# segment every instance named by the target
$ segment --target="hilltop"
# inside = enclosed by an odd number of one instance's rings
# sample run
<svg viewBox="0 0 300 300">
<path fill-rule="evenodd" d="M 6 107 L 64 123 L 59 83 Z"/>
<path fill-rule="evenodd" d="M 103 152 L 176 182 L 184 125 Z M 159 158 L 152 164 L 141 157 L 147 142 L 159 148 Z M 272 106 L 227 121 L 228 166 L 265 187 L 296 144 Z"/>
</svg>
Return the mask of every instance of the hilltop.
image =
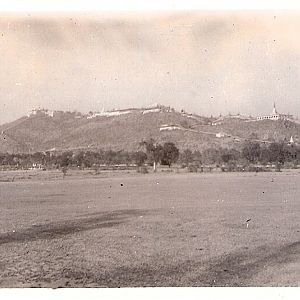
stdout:
<svg viewBox="0 0 300 300">
<path fill-rule="evenodd" d="M 42 151 L 89 149 L 93 150 L 102 149 L 122 150 L 135 151 L 139 149 L 139 143 L 143 140 L 152 138 L 161 143 L 168 141 L 174 142 L 181 149 L 202 150 L 202 149 L 216 146 L 229 147 L 239 147 L 245 139 L 249 139 L 268 142 L 284 140 L 289 140 L 292 135 L 296 143 L 300 136 L 300 125 L 292 120 L 264 120 L 258 121 L 253 118 L 238 115 L 219 118 L 210 118 L 184 112 L 179 112 L 169 107 L 157 104 L 147 108 L 132 108 L 107 112 L 91 113 L 85 115 L 77 112 L 70 112 L 39 110 L 34 110 L 27 115 L 13 122 L 0 126 L 0 152 L 20 152 L 24 153 Z"/>
</svg>

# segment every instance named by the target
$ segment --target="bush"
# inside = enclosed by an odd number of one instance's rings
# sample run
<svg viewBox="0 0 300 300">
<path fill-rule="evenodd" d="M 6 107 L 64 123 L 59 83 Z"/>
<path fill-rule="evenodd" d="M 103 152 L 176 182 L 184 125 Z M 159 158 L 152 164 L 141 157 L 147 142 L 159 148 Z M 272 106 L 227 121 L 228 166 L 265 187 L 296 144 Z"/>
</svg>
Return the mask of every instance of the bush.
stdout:
<svg viewBox="0 0 300 300">
<path fill-rule="evenodd" d="M 275 167 L 275 171 L 277 172 L 281 172 L 281 167 L 282 167 L 280 163 L 277 163 Z"/>
<path fill-rule="evenodd" d="M 194 173 L 196 173 L 198 171 L 198 167 L 195 165 L 189 165 L 188 167 L 188 171 Z"/>
<path fill-rule="evenodd" d="M 64 167 L 61 168 L 61 170 L 63 174 L 63 179 L 67 174 L 68 168 L 64 166 Z"/>
<path fill-rule="evenodd" d="M 249 166 L 248 169 L 249 172 L 256 172 L 256 173 L 260 172 L 264 172 L 267 170 L 261 166 Z"/>
<path fill-rule="evenodd" d="M 148 168 L 145 166 L 140 166 L 140 168 L 139 166 L 137 170 L 139 172 L 137 173 L 146 174 L 148 173 Z"/>
</svg>

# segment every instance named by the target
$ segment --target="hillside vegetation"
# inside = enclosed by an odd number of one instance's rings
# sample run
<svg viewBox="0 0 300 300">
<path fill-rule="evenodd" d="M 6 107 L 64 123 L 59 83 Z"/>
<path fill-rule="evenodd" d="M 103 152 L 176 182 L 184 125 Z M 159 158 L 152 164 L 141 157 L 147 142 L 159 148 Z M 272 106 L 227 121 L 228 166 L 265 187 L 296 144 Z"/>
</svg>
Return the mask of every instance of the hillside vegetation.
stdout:
<svg viewBox="0 0 300 300">
<path fill-rule="evenodd" d="M 23 117 L 13 122 L 0 126 L 0 152 L 20 152 L 25 153 L 52 150 L 92 149 L 136 151 L 140 149 L 140 142 L 151 138 L 159 143 L 174 142 L 179 149 L 201 150 L 217 146 L 236 148 L 240 148 L 241 142 L 245 139 L 259 140 L 268 142 L 287 140 L 292 136 L 296 142 L 300 136 L 300 125 L 290 121 L 249 121 L 238 119 L 228 118 L 223 122 L 215 126 L 211 126 L 212 119 L 194 115 L 193 116 L 173 111 L 163 111 L 144 114 L 140 109 L 127 114 L 110 117 L 103 116 L 92 118 L 67 112 L 58 112 L 52 117 L 41 113 L 27 117 Z M 160 130 L 165 125 L 176 125 L 175 130 Z M 216 133 L 226 133 L 221 137 L 216 137 Z"/>
</svg>

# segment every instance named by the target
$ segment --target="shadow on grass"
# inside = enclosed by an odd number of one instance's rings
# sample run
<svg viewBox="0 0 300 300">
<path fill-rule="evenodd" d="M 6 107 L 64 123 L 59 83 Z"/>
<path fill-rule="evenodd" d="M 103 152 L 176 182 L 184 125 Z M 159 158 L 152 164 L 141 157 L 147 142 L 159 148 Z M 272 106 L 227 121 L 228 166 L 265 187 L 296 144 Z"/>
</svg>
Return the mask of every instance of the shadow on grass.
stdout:
<svg viewBox="0 0 300 300">
<path fill-rule="evenodd" d="M 291 263 L 295 263 L 299 260 L 300 246 L 300 240 L 277 248 L 273 248 L 268 246 L 263 247 L 259 247 L 252 251 L 247 252 L 245 251 L 234 253 L 221 257 L 211 262 L 205 272 L 206 276 L 206 285 L 211 286 L 253 286 L 252 280 L 258 273 L 264 269 L 271 268 L 280 273 L 279 267 Z M 294 282 L 297 286 L 299 283 Z M 274 273 L 275 279 L 277 275 Z M 256 285 L 260 285 L 257 282 Z"/>
<path fill-rule="evenodd" d="M 280 272 L 278 268 L 285 264 L 296 262 L 300 258 L 295 256 L 300 253 L 300 242 L 295 242 L 276 249 L 268 247 L 260 247 L 247 253 L 243 250 L 236 252 L 207 261 L 201 261 L 187 260 L 178 264 L 169 263 L 168 259 L 162 259 L 156 260 L 151 263 L 144 263 L 138 266 L 123 266 L 104 272 L 96 267 L 92 270 L 84 270 L 64 269 L 61 275 L 75 287 L 144 287 L 195 286 L 211 287 L 212 286 L 262 286 L 269 283 L 264 283 L 258 284 L 255 280 L 256 275 L 265 268 L 270 267 L 274 268 L 274 277 L 276 271 Z M 294 286 L 298 286 L 299 282 L 294 282 Z"/>
<path fill-rule="evenodd" d="M 10 243 L 23 242 L 27 242 L 44 239 L 52 239 L 61 237 L 79 232 L 97 229 L 113 227 L 121 224 L 136 216 L 148 213 L 147 210 L 138 210 L 122 210 L 110 212 L 95 213 L 84 217 L 60 222 L 55 223 L 51 223 L 39 225 L 33 225 L 32 227 L 21 230 L 14 232 L 0 234 L 0 245 Z"/>
</svg>

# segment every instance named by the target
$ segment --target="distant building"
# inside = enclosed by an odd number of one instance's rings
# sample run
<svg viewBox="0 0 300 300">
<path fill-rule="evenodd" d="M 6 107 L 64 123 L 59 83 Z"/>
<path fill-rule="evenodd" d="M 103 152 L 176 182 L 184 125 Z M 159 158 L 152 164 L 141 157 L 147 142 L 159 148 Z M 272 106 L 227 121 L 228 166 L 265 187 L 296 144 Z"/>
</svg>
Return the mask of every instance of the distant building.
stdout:
<svg viewBox="0 0 300 300">
<path fill-rule="evenodd" d="M 162 111 L 161 108 L 154 108 L 152 109 L 147 109 L 142 112 L 142 114 L 146 114 L 150 113 L 161 112 Z"/>
<path fill-rule="evenodd" d="M 166 106 L 155 103 L 149 106 L 144 109 L 143 108 L 142 114 L 154 113 L 165 112 L 175 112 L 175 110 L 169 106 L 170 107 L 166 107 Z"/>
<path fill-rule="evenodd" d="M 45 114 L 51 117 L 55 116 L 54 115 L 54 111 L 49 110 L 51 111 L 47 110 L 46 109 Z"/>
<path fill-rule="evenodd" d="M 160 131 L 167 131 L 176 130 L 180 130 L 181 128 L 177 125 L 171 125 L 173 124 L 169 125 L 166 124 L 162 125 L 161 124 Z"/>
<path fill-rule="evenodd" d="M 29 113 L 28 111 L 27 117 L 31 117 L 32 116 L 37 115 L 38 111 L 38 109 L 32 109 Z"/>
<path fill-rule="evenodd" d="M 219 138 L 223 138 L 227 136 L 224 132 L 220 132 L 216 134 L 216 137 Z"/>
<path fill-rule="evenodd" d="M 54 111 L 45 109 L 32 109 L 27 115 L 27 117 L 36 116 L 34 115 L 42 114 L 52 117 L 54 116 Z"/>
<path fill-rule="evenodd" d="M 184 117 L 190 118 L 198 120 L 199 118 L 195 115 L 191 113 L 187 113 L 183 110 L 181 110 L 181 115 Z"/>
<path fill-rule="evenodd" d="M 174 109 L 169 106 L 168 107 L 155 103 L 145 108 L 138 108 L 118 109 L 114 109 L 109 111 L 105 111 L 103 107 L 102 112 L 92 112 L 92 111 L 87 115 L 87 119 L 90 119 L 98 117 L 112 117 L 129 114 L 132 113 L 140 113 L 144 115 L 150 113 L 171 112 L 175 112 L 175 109 Z"/>
<path fill-rule="evenodd" d="M 104 107 L 101 112 L 93 112 L 87 116 L 87 119 L 90 119 L 98 117 L 111 117 L 123 115 L 131 113 L 137 110 L 137 109 L 132 108 L 130 109 L 124 109 L 108 111 L 104 111 Z"/>
<path fill-rule="evenodd" d="M 277 120 L 292 119 L 293 117 L 292 115 L 288 114 L 282 114 L 277 112 L 276 107 L 274 102 L 273 109 L 270 115 L 263 116 L 259 116 L 258 115 L 257 120 L 272 120 L 276 121 Z"/>
<path fill-rule="evenodd" d="M 39 163 L 34 163 L 33 162 L 32 167 L 28 168 L 31 170 L 41 170 L 45 167 L 41 164 Z"/>
</svg>

